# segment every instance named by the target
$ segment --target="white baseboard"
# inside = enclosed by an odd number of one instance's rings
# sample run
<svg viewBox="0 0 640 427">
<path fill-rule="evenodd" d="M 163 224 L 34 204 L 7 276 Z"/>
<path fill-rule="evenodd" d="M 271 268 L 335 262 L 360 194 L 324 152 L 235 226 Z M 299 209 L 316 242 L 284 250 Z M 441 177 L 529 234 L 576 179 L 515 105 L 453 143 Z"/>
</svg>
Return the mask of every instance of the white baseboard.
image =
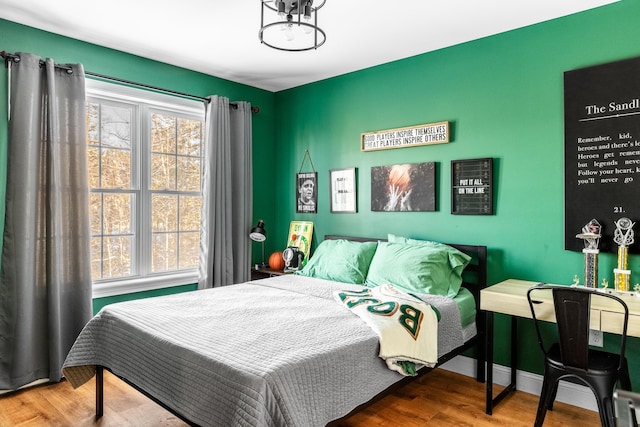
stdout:
<svg viewBox="0 0 640 427">
<path fill-rule="evenodd" d="M 556 401 L 562 402 L 596 412 L 597 412 L 597 404 L 593 393 L 589 387 L 562 381 L 560 381 L 556 397 Z M 516 388 L 521 391 L 539 396 L 542 388 L 542 375 L 535 374 L 524 371 L 517 370 L 516 377 Z M 443 365 L 439 368 L 473 377 L 476 377 L 476 363 L 475 359 L 464 356 L 458 356 Z M 510 383 L 510 368 L 505 366 L 494 364 L 493 375 L 493 382 L 504 387 Z"/>
</svg>

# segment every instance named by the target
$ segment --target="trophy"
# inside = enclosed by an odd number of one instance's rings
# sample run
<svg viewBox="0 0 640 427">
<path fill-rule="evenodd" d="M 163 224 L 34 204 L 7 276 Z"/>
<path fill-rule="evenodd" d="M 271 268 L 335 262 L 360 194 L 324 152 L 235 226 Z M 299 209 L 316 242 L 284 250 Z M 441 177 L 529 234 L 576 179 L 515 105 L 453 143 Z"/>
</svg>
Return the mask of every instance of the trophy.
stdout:
<svg viewBox="0 0 640 427">
<path fill-rule="evenodd" d="M 576 237 L 584 240 L 585 247 L 583 251 L 585 259 L 585 266 L 584 275 L 585 287 L 596 288 L 598 287 L 598 257 L 599 251 L 598 247 L 601 234 L 601 227 L 599 223 L 596 219 L 593 219 L 582 228 L 582 233 L 576 235 Z"/>
<path fill-rule="evenodd" d="M 629 219 L 624 217 L 615 222 L 616 228 L 614 234 L 614 242 L 619 245 L 618 250 L 618 254 L 617 267 L 614 271 L 615 290 L 627 292 L 630 291 L 629 282 L 631 271 L 627 269 L 628 265 L 628 247 L 634 243 L 634 233 L 632 228 L 635 224 Z"/>
</svg>

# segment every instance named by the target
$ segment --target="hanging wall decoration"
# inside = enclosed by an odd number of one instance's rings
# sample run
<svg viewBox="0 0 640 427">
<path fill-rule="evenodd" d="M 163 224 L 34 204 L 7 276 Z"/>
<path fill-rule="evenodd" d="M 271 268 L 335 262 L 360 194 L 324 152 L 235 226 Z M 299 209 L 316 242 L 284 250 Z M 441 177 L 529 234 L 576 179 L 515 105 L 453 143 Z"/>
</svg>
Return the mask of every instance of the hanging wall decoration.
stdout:
<svg viewBox="0 0 640 427">
<path fill-rule="evenodd" d="M 400 164 L 388 166 L 371 167 L 371 211 L 436 211 L 436 162 L 431 162 L 412 164 Z"/>
<path fill-rule="evenodd" d="M 458 215 L 493 215 L 493 184 L 492 180 L 493 158 L 479 158 L 481 159 L 451 160 L 451 213 Z"/>
<path fill-rule="evenodd" d="M 296 175 L 296 213 L 317 213 L 317 173 L 315 170 L 308 150 L 305 150 L 305 152 L 301 166 L 299 171 Z M 312 172 L 302 172 L 302 169 L 307 158 L 308 158 L 311 166 Z"/>
<path fill-rule="evenodd" d="M 582 248 L 572 232 L 591 218 L 596 217 L 603 225 L 600 249 L 604 252 L 616 252 L 614 237 L 617 228 L 612 226 L 617 219 L 623 216 L 636 223 L 640 209 L 640 157 L 640 57 L 617 61 L 564 72 L 564 113 L 565 135 L 564 152 L 565 196 L 565 249 L 579 252 Z M 629 253 L 640 253 L 640 247 L 637 243 L 626 247 Z"/>
<path fill-rule="evenodd" d="M 357 213 L 356 169 L 355 166 L 350 168 L 330 170 L 330 195 L 331 213 Z"/>
<path fill-rule="evenodd" d="M 362 133 L 360 143 L 361 151 L 368 151 L 426 145 L 440 144 L 449 142 L 449 122 L 439 122 L 437 123 L 427 124 L 393 129 Z"/>
</svg>

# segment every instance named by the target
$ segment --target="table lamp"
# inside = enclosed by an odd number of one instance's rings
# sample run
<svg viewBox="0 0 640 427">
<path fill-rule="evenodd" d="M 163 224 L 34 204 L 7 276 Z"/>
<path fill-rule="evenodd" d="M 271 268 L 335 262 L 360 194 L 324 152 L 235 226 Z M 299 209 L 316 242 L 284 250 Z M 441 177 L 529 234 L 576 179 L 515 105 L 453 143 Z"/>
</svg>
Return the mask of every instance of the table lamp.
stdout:
<svg viewBox="0 0 640 427">
<path fill-rule="evenodd" d="M 264 268 L 266 267 L 265 258 L 264 246 L 264 242 L 266 239 L 266 231 L 264 227 L 265 225 L 263 220 L 258 220 L 257 225 L 251 229 L 249 236 L 251 240 L 262 243 L 262 262 L 259 267 Z"/>
</svg>

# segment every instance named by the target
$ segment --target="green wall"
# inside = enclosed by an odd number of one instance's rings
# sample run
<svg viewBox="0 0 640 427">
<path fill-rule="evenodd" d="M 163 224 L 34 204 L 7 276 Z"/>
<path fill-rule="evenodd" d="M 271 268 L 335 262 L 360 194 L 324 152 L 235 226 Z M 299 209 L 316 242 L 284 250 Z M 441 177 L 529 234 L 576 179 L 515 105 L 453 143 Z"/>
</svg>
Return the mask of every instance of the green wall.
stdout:
<svg viewBox="0 0 640 427">
<path fill-rule="evenodd" d="M 612 5 L 273 94 L 273 93 L 0 20 L 0 50 L 31 52 L 63 62 L 82 62 L 86 70 L 201 96 L 220 94 L 235 100 L 246 100 L 262 109 L 254 118 L 254 168 L 254 219 L 264 218 L 268 232 L 265 253 L 283 249 L 290 220 L 310 220 L 315 222 L 315 244 L 327 233 L 381 237 L 391 233 L 457 243 L 486 244 L 489 248 L 489 280 L 492 284 L 509 277 L 568 284 L 575 274 L 582 276 L 583 254 L 563 250 L 563 71 L 640 55 L 640 27 L 629 22 L 630 16 L 640 16 L 640 0 L 623 0 Z M 370 168 L 374 165 L 437 161 L 437 212 L 373 213 L 370 209 Z M 495 216 L 454 216 L 450 214 L 450 160 L 494 157 Z M 448 144 L 362 153 L 359 149 L 360 133 L 441 121 L 451 122 L 452 142 Z M 358 170 L 358 214 L 329 214 L 328 169 L 357 166 Z M 307 148 L 319 176 L 319 205 L 317 214 L 295 214 L 295 177 Z M 541 361 L 529 322 L 521 321 L 520 347 L 524 348 L 521 368 L 541 373 Z M 6 84 L 0 84 L 0 176 L 4 176 L 6 157 Z M 640 342 L 633 338 L 628 351 L 635 388 L 640 386 Z M 194 289 L 187 287 L 94 300 L 95 309 L 119 300 Z M 615 264 L 615 255 L 601 254 L 600 276 L 609 275 Z M 497 362 L 506 364 L 504 343 L 498 343 Z M 505 318 L 497 316 L 498 337 L 506 330 Z M 631 255 L 630 268 L 639 272 L 640 257 Z M 254 243 L 254 262 L 260 258 L 260 246 Z M 6 81 L 6 70 L 0 67 L 0 81 Z M 0 200 L 4 200 L 4 182 L 0 182 Z M 632 283 L 640 282 L 640 273 L 632 274 Z M 5 205 L 0 201 L 0 219 Z M 614 337 L 605 337 L 606 346 Z"/>
<path fill-rule="evenodd" d="M 583 276 L 583 254 L 564 250 L 563 72 L 574 69 L 640 55 L 640 26 L 630 24 L 628 17 L 640 15 L 640 0 L 624 0 L 618 3 L 570 16 L 276 93 L 276 143 L 280 158 L 276 182 L 287 183 L 276 196 L 277 216 L 276 232 L 284 246 L 289 220 L 314 220 L 316 243 L 325 234 L 383 237 L 390 233 L 455 243 L 486 244 L 489 249 L 489 283 L 511 278 L 570 284 L 574 275 Z M 370 208 L 370 168 L 375 165 L 437 161 L 437 213 L 372 212 Z M 450 214 L 450 160 L 494 157 L 495 216 L 459 216 Z M 360 133 L 435 122 L 448 121 L 452 124 L 452 142 L 447 144 L 366 152 L 359 151 Z M 354 166 L 358 167 L 358 214 L 331 214 L 329 204 L 329 169 Z M 318 214 L 295 214 L 295 178 L 306 148 L 309 152 L 319 176 Z M 541 361 L 530 323 L 521 321 L 521 348 L 533 350 L 523 352 L 522 368 L 541 372 Z M 600 274 L 611 282 L 616 260 L 613 254 L 601 254 Z M 632 283 L 640 282 L 640 257 L 631 255 Z M 634 339 L 629 349 L 630 360 L 639 360 L 640 344 Z M 640 386 L 640 363 L 632 362 L 636 386 Z M 496 353 L 500 356 L 506 353 L 502 344 Z M 505 327 L 502 317 L 498 326 L 501 333 Z M 504 356 L 497 361 L 508 363 Z"/>
<path fill-rule="evenodd" d="M 271 167 L 275 162 L 276 156 L 273 146 L 275 140 L 274 135 L 275 97 L 273 93 L 200 73 L 72 39 L 0 19 L 0 49 L 9 52 L 29 52 L 45 57 L 50 57 L 59 63 L 82 63 L 86 71 L 119 78 L 171 90 L 203 97 L 215 94 L 225 96 L 232 100 L 247 101 L 260 108 L 260 112 L 253 115 L 254 158 L 263 160 L 254 164 L 254 185 L 257 190 L 255 200 L 260 209 L 255 209 L 267 224 L 272 223 L 275 213 L 272 200 L 275 177 L 270 173 Z M 0 66 L 0 229 L 4 223 L 4 198 L 6 169 L 7 127 L 7 69 Z M 94 300 L 94 312 L 109 303 L 130 299 L 147 297 L 194 289 L 196 286 L 186 286 L 98 299 Z"/>
</svg>

